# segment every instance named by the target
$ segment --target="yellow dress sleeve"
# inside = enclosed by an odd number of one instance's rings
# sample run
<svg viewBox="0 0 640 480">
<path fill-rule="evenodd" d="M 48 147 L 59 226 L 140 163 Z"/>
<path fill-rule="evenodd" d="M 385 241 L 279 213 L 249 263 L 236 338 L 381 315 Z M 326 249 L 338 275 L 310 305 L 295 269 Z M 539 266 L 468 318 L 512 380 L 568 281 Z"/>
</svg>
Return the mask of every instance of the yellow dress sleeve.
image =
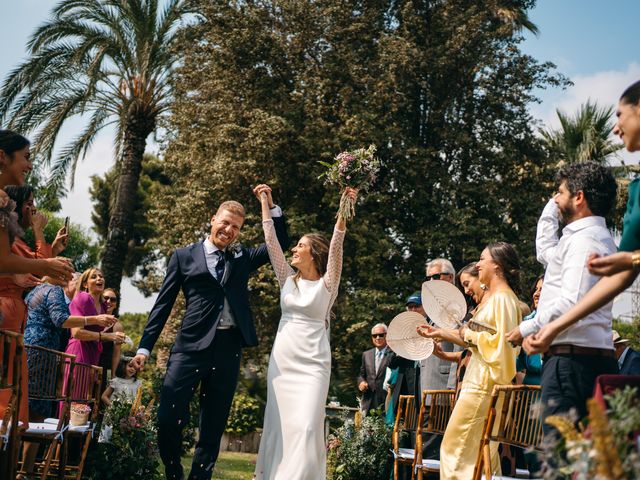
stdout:
<svg viewBox="0 0 640 480">
<path fill-rule="evenodd" d="M 496 331 L 495 335 L 485 331 L 476 332 L 469 329 L 465 330 L 465 340 L 473 345 L 474 355 L 479 355 L 483 362 L 488 366 L 492 380 L 497 384 L 507 384 L 511 382 L 516 373 L 516 365 L 517 349 L 511 346 L 506 337 L 507 333 L 517 326 L 521 317 L 521 313 L 517 298 L 511 291 L 497 291 L 483 310 L 480 318 L 484 323 L 495 324 Z"/>
</svg>

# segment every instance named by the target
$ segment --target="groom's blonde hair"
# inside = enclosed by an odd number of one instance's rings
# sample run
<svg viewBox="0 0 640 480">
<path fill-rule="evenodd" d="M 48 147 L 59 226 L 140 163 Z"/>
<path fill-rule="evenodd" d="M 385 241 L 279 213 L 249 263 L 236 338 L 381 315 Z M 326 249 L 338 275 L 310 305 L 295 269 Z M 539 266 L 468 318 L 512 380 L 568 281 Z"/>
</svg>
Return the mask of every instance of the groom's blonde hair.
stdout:
<svg viewBox="0 0 640 480">
<path fill-rule="evenodd" d="M 226 210 L 235 215 L 241 216 L 241 217 L 245 218 L 246 214 L 243 205 L 236 201 L 231 200 L 229 201 L 225 201 L 219 205 L 215 215 L 219 215 L 222 211 Z"/>
</svg>

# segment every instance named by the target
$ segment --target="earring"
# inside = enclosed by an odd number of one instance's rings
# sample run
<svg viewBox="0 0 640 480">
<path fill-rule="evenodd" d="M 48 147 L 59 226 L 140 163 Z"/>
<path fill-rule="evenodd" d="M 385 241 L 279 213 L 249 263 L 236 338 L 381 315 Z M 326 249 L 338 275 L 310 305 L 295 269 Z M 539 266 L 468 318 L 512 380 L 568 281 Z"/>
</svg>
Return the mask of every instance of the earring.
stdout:
<svg viewBox="0 0 640 480">
<path fill-rule="evenodd" d="M 482 283 L 481 282 L 480 287 L 483 291 L 486 291 L 488 288 L 486 284 Z"/>
</svg>

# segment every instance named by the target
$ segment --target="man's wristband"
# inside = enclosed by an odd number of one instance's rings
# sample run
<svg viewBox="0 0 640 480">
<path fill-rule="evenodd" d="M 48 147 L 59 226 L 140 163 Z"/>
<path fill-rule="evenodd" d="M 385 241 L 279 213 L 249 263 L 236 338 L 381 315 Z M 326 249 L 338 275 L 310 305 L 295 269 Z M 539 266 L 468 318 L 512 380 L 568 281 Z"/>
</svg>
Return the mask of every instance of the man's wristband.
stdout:
<svg viewBox="0 0 640 480">
<path fill-rule="evenodd" d="M 87 327 L 88 323 L 87 317 L 85 315 L 84 320 L 84 327 Z"/>
<path fill-rule="evenodd" d="M 640 269 L 640 250 L 636 250 L 631 253 L 631 261 L 632 267 L 635 271 Z"/>
</svg>

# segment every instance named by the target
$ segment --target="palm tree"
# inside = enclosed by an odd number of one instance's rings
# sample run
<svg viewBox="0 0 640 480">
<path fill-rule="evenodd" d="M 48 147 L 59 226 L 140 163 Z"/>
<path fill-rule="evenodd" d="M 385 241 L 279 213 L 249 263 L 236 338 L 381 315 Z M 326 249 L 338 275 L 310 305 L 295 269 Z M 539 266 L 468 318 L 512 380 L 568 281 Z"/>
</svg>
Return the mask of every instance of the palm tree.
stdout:
<svg viewBox="0 0 640 480">
<path fill-rule="evenodd" d="M 558 130 L 542 130 L 541 133 L 550 151 L 557 156 L 558 160 L 571 163 L 592 160 L 600 162 L 607 162 L 609 158 L 624 146 L 620 143 L 613 141 L 610 137 L 614 124 L 612 119 L 614 108 L 610 107 L 599 107 L 596 102 L 588 101 L 579 108 L 573 117 L 559 110 L 556 110 L 561 126 Z"/>
<path fill-rule="evenodd" d="M 168 110 L 172 99 L 169 77 L 177 64 L 179 54 L 174 47 L 179 34 L 195 16 L 188 0 L 63 0 L 53 9 L 51 19 L 37 29 L 28 43 L 28 58 L 8 75 L 0 93 L 0 117 L 4 125 L 22 132 L 35 132 L 34 151 L 37 161 L 51 169 L 50 185 L 63 189 L 69 173 L 72 188 L 77 161 L 85 156 L 97 134 L 105 127 L 115 125 L 116 166 L 118 171 L 116 196 L 110 212 L 109 230 L 101 262 L 108 286 L 119 287 L 129 241 L 132 237 L 134 200 L 140 176 L 142 161 L 148 136 L 155 131 L 159 117 Z M 56 160 L 52 160 L 55 142 L 63 125 L 70 118 L 79 115 L 87 121 L 84 130 L 58 153 Z"/>
<path fill-rule="evenodd" d="M 520 32 L 526 30 L 537 36 L 539 32 L 538 27 L 530 19 L 526 8 L 524 8 L 521 1 L 513 0 L 497 0 L 492 8 L 495 16 L 499 21 L 509 26 L 513 32 Z"/>
</svg>

